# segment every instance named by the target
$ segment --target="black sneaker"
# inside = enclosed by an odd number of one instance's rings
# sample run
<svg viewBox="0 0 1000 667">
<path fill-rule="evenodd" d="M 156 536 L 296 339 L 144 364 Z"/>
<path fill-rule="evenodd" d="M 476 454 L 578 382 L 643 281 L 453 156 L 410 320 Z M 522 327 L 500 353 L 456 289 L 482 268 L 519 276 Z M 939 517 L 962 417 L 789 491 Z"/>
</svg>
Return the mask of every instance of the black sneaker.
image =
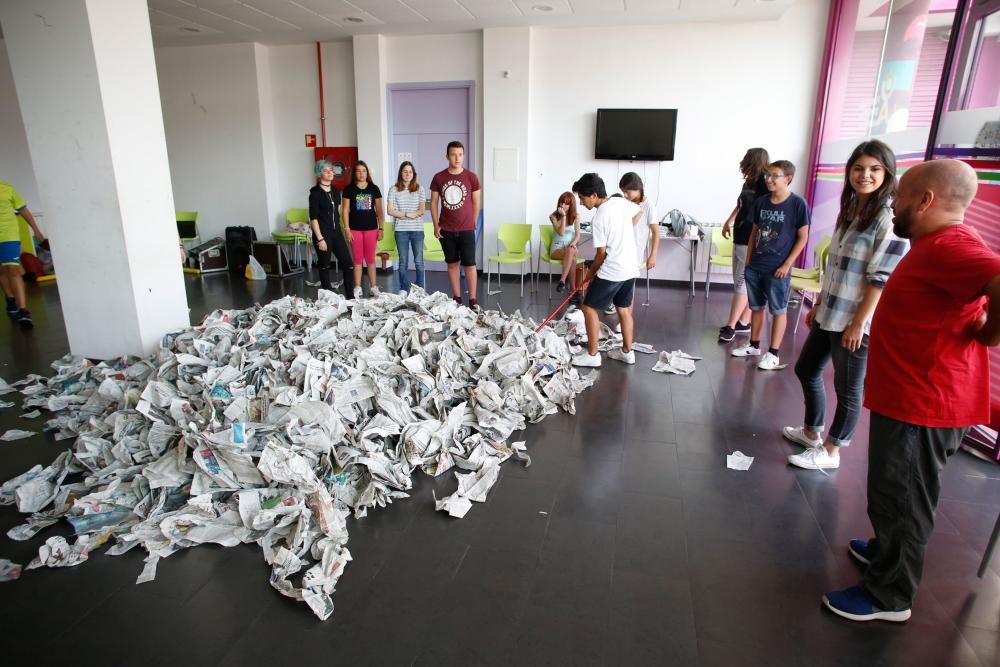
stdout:
<svg viewBox="0 0 1000 667">
<path fill-rule="evenodd" d="M 578 291 L 569 301 L 570 305 L 576 306 L 580 306 L 582 303 L 582 299 Z"/>
<path fill-rule="evenodd" d="M 17 321 L 20 326 L 25 329 L 33 327 L 33 321 L 30 312 L 26 309 L 20 309 L 17 314 Z"/>
<path fill-rule="evenodd" d="M 718 341 L 725 343 L 731 342 L 735 336 L 735 332 L 734 328 L 728 326 L 724 326 L 720 328 Z"/>
<path fill-rule="evenodd" d="M 16 304 L 16 299 L 8 298 L 6 303 L 7 309 L 7 315 L 12 319 L 16 319 L 18 315 L 19 310 Z"/>
<path fill-rule="evenodd" d="M 564 281 L 560 280 L 559 280 L 556 287 L 556 292 L 561 293 L 566 290 L 566 285 Z"/>
<path fill-rule="evenodd" d="M 738 321 L 734 329 L 733 329 L 736 334 L 749 334 L 751 331 L 751 324 L 749 323 L 744 324 L 739 322 Z"/>
</svg>

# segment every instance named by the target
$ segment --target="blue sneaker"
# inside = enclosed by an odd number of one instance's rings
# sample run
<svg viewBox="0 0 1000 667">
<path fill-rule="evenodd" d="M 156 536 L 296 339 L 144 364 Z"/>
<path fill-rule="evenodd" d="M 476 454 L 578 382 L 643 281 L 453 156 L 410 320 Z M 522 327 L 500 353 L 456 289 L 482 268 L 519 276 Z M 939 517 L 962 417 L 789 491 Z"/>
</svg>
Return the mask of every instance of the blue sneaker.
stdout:
<svg viewBox="0 0 1000 667">
<path fill-rule="evenodd" d="M 839 616 L 855 621 L 861 621 L 882 620 L 894 622 L 902 622 L 908 620 L 912 614 L 910 609 L 899 611 L 886 611 L 878 609 L 872 600 L 860 585 L 839 591 L 831 592 L 823 596 L 822 600 L 825 606 Z"/>
<path fill-rule="evenodd" d="M 870 552 L 868 540 L 854 539 L 849 541 L 848 550 L 850 555 L 857 561 L 865 566 L 870 565 L 872 555 Z"/>
</svg>

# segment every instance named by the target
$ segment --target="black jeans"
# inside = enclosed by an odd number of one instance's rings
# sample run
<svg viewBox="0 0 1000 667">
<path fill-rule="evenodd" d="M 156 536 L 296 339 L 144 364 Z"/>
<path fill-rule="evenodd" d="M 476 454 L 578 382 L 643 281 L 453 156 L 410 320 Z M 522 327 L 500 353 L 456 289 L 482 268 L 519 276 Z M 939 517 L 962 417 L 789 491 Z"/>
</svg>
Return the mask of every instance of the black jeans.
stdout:
<svg viewBox="0 0 1000 667">
<path fill-rule="evenodd" d="M 314 239 L 314 246 L 316 250 L 318 259 L 318 272 L 322 289 L 332 290 L 332 284 L 330 276 L 331 258 L 334 254 L 342 271 L 344 296 L 349 299 L 353 297 L 354 280 L 353 275 L 353 257 L 350 249 L 341 231 L 332 232 L 326 231 L 323 237 L 327 245 L 327 251 L 321 250 Z"/>
<path fill-rule="evenodd" d="M 794 370 L 802 385 L 805 401 L 805 428 L 811 431 L 821 432 L 824 428 L 826 400 L 823 376 L 823 370 L 832 357 L 834 372 L 834 384 L 837 397 L 837 406 L 832 424 L 825 439 L 831 445 L 848 446 L 857 426 L 861 411 L 868 352 L 868 336 L 864 334 L 860 348 L 852 353 L 842 345 L 842 332 L 825 331 L 814 323 L 804 343 Z"/>
<path fill-rule="evenodd" d="M 890 611 L 902 611 L 910 608 L 922 575 L 925 548 L 932 531 L 941 488 L 940 473 L 950 456 L 955 453 L 968 428 L 937 428 L 912 425 L 871 412 L 868 481 L 868 514 L 876 535 L 869 543 L 871 562 L 864 573 L 862 585 L 880 608 Z"/>
</svg>

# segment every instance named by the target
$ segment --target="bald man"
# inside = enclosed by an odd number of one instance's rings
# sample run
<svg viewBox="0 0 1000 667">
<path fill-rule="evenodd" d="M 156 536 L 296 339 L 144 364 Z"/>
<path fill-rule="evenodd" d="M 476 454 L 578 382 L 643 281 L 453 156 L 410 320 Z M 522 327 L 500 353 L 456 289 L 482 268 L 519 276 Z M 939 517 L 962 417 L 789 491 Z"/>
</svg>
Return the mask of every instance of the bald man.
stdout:
<svg viewBox="0 0 1000 667">
<path fill-rule="evenodd" d="M 871 325 L 865 405 L 871 412 L 869 442 L 868 513 L 876 536 L 870 540 L 851 540 L 848 553 L 866 568 L 860 585 L 824 595 L 823 602 L 834 613 L 855 621 L 884 620 L 901 622 L 910 618 L 912 602 L 921 578 L 925 547 L 931 534 L 940 492 L 940 472 L 950 456 L 955 453 L 969 426 L 990 422 L 990 395 L 988 347 L 1000 344 L 1000 257 L 989 249 L 976 231 L 963 224 L 964 214 L 976 193 L 978 176 L 966 163 L 944 159 L 915 166 L 901 177 L 894 205 L 894 233 L 911 241 L 911 248 L 887 282 Z"/>
</svg>

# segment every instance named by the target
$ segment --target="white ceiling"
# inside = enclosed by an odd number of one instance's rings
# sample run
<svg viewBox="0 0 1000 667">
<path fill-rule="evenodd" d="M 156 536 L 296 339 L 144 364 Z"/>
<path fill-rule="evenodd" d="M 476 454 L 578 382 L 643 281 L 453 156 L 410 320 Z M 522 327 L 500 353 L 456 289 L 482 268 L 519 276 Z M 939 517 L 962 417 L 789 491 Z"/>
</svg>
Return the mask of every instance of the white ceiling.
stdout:
<svg viewBox="0 0 1000 667">
<path fill-rule="evenodd" d="M 616 24 L 620 25 L 704 21 L 776 20 L 792 5 L 817 2 L 822 0 L 148 0 L 153 37 L 157 46 L 166 46 L 238 42 L 297 43 L 346 39 L 355 34 L 374 33 L 430 34 L 474 30 L 490 27 L 538 25 L 554 27 Z"/>
</svg>

